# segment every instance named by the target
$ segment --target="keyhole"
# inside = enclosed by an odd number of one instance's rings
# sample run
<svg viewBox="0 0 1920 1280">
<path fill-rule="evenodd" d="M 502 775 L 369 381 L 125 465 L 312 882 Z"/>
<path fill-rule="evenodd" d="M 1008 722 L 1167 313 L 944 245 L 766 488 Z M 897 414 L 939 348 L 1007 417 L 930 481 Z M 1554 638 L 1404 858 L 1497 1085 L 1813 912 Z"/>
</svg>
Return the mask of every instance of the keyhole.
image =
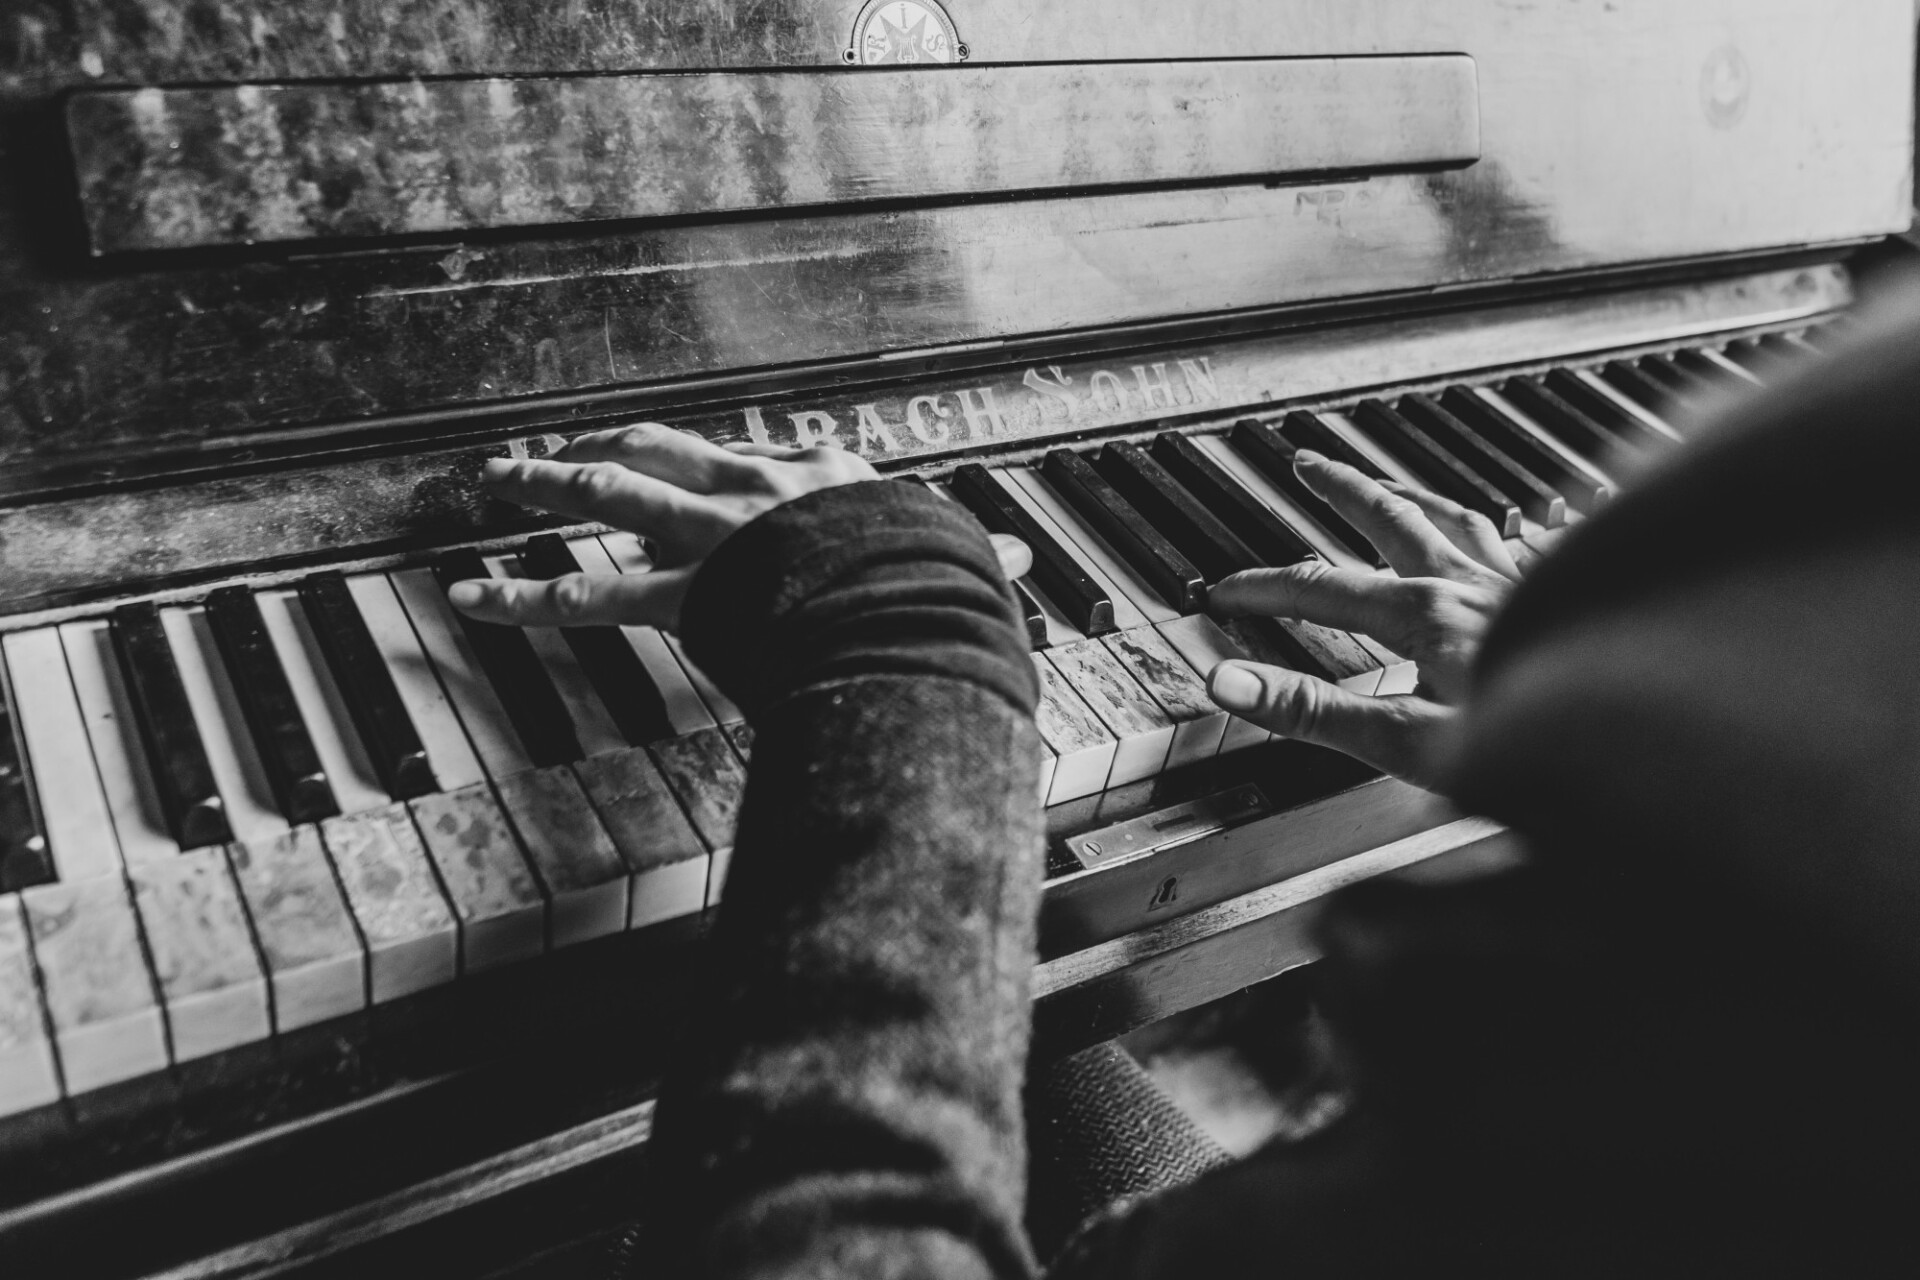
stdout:
<svg viewBox="0 0 1920 1280">
<path fill-rule="evenodd" d="M 1157 888 L 1148 906 L 1149 911 L 1158 909 L 1171 904 L 1177 900 L 1178 894 L 1178 882 L 1177 877 L 1167 877 Z"/>
</svg>

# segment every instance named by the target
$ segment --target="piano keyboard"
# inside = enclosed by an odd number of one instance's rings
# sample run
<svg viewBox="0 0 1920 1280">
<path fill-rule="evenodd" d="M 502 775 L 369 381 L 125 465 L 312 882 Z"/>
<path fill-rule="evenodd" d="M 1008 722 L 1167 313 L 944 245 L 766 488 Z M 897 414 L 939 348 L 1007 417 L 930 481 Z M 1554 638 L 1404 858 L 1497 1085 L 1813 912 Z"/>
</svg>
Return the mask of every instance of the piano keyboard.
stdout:
<svg viewBox="0 0 1920 1280">
<path fill-rule="evenodd" d="M 518 556 L 448 551 L 428 566 L 349 576 L 322 571 L 289 588 L 219 588 L 198 605 L 123 604 L 109 616 L 13 632 L 0 646 L 0 1115 L 12 1114 L 310 1025 L 570 944 L 699 912 L 718 901 L 752 740 L 741 714 L 686 658 L 673 638 L 649 628 L 509 629 L 464 620 L 446 604 L 446 584 L 464 577 L 647 571 L 646 553 L 633 535 L 532 538 Z M 1204 613 L 1207 587 L 1236 570 L 1318 558 L 1353 569 L 1379 569 L 1373 549 L 1292 476 L 1292 452 L 1312 447 L 1377 475 L 1437 490 L 1488 516 L 1523 560 L 1616 489 L 1619 469 L 1677 443 L 1686 412 L 1816 349 L 1798 335 L 1774 334 L 1697 348 L 1266 419 L 1245 418 L 1223 431 L 1053 451 L 1025 466 L 962 465 L 931 487 L 1034 548 L 1035 570 L 1020 585 L 1043 696 L 1037 719 L 1049 756 L 1038 786 L 1050 806 L 1080 800 L 1268 739 L 1268 732 L 1213 707 L 1203 676 L 1224 657 L 1277 662 L 1382 696 L 1413 689 L 1413 665 L 1367 638 L 1298 623 L 1216 622 Z"/>
</svg>

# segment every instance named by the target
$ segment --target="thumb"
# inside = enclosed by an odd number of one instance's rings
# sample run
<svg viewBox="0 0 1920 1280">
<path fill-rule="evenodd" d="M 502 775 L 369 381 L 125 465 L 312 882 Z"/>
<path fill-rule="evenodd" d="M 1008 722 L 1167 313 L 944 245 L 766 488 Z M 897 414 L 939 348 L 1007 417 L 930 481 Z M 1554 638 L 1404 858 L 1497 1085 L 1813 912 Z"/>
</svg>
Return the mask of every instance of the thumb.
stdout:
<svg viewBox="0 0 1920 1280">
<path fill-rule="evenodd" d="M 1440 704 L 1412 695 L 1374 697 L 1353 693 L 1316 677 L 1274 666 L 1231 660 L 1217 664 L 1208 675 L 1208 691 L 1218 705 L 1283 737 L 1331 748 L 1417 785 L 1427 785 L 1431 775 L 1427 749 L 1437 730 L 1455 714 Z"/>
<path fill-rule="evenodd" d="M 1005 577 L 1010 581 L 1025 577 L 1032 570 L 1033 558 L 1031 550 L 1023 540 L 1011 535 L 995 533 L 989 536 Z"/>
</svg>

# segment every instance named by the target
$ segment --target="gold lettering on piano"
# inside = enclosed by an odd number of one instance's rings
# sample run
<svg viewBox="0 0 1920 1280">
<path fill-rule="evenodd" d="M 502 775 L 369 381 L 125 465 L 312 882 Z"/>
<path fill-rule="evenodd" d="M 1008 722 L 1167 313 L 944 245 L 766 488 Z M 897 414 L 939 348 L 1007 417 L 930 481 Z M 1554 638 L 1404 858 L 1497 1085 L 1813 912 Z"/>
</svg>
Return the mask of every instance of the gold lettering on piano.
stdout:
<svg viewBox="0 0 1920 1280">
<path fill-rule="evenodd" d="M 1156 407 L 1156 401 L 1161 401 L 1166 408 L 1175 408 L 1175 401 L 1165 362 L 1156 362 L 1152 365 L 1153 377 L 1149 378 L 1147 366 L 1135 365 L 1131 367 L 1143 406 L 1150 410 Z"/>
<path fill-rule="evenodd" d="M 1127 405 L 1126 391 L 1118 376 L 1105 369 L 1098 369 L 1091 374 L 1090 382 L 1095 411 L 1113 414 L 1126 413 Z"/>
<path fill-rule="evenodd" d="M 745 422 L 749 440 L 757 444 L 767 445 L 772 443 L 760 407 L 756 405 L 747 405 L 744 410 Z"/>
<path fill-rule="evenodd" d="M 788 414 L 794 428 L 796 447 L 807 448 L 817 446 L 844 447 L 838 439 L 838 421 L 829 413 L 818 410 L 805 410 Z"/>
<path fill-rule="evenodd" d="M 867 456 L 871 451 L 870 446 L 877 444 L 888 453 L 897 453 L 901 451 L 900 443 L 894 434 L 892 426 L 881 418 L 876 403 L 863 403 L 855 406 L 858 417 L 857 424 L 857 452 Z"/>
<path fill-rule="evenodd" d="M 1043 397 L 1038 403 L 1044 408 L 1057 408 L 1065 421 L 1070 422 L 1075 418 L 1076 398 L 1067 388 L 1073 381 L 1072 377 L 1064 373 L 1058 365 L 1049 365 L 1048 370 L 1054 381 L 1048 381 L 1037 368 L 1028 368 L 1023 376 L 1022 384 Z"/>
<path fill-rule="evenodd" d="M 924 443 L 934 445 L 945 444 L 951 437 L 951 429 L 946 420 L 949 415 L 940 407 L 937 395 L 916 395 L 909 402 L 907 408 L 907 419 L 909 427 L 915 437 Z"/>
<path fill-rule="evenodd" d="M 962 390 L 956 393 L 964 417 L 968 425 L 970 437 L 975 439 L 1014 434 L 1014 430 L 998 407 L 993 389 L 989 386 Z"/>
</svg>

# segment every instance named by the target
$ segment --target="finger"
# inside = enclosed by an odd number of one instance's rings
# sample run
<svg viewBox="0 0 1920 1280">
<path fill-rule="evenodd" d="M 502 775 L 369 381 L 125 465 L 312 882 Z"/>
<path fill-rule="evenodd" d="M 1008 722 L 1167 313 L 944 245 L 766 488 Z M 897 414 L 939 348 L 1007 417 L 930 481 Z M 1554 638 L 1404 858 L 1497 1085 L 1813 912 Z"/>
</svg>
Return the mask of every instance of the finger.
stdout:
<svg viewBox="0 0 1920 1280">
<path fill-rule="evenodd" d="M 648 535 L 710 533 L 723 537 L 729 528 L 723 514 L 683 488 L 609 461 L 584 464 L 546 460 L 490 459 L 483 468 L 482 481 L 497 497 L 588 521 L 596 521 Z"/>
<path fill-rule="evenodd" d="M 989 534 L 1004 576 L 1010 581 L 1025 577 L 1032 570 L 1033 558 L 1031 550 L 1024 541 L 1012 535 L 1000 534 Z"/>
<path fill-rule="evenodd" d="M 1423 785 L 1431 781 L 1427 744 L 1453 714 L 1446 708 L 1409 694 L 1375 698 L 1356 694 L 1302 673 L 1241 661 L 1219 663 L 1209 675 L 1208 688 L 1216 704 L 1281 736 L 1335 749 L 1400 778 Z"/>
<path fill-rule="evenodd" d="M 698 494 L 709 494 L 741 488 L 758 474 L 753 464 L 745 462 L 740 455 L 693 434 L 652 422 L 584 434 L 569 442 L 551 456 L 554 461 L 582 464 L 615 463 Z"/>
<path fill-rule="evenodd" d="M 1278 568 L 1241 571 L 1221 580 L 1209 593 L 1209 611 L 1224 617 L 1253 616 L 1297 619 L 1336 629 L 1361 631 L 1397 646 L 1404 619 L 1413 603 L 1407 591 L 1407 579 L 1335 567 L 1316 560 Z"/>
<path fill-rule="evenodd" d="M 692 575 L 690 570 L 669 570 L 635 574 L 570 574 L 548 580 L 478 578 L 457 583 L 448 591 L 449 602 L 461 612 L 480 621 L 521 627 L 544 626 L 647 625 L 676 629 L 682 602 Z"/>
<path fill-rule="evenodd" d="M 781 460 L 791 460 L 806 451 L 800 448 L 748 441 L 734 441 L 721 446 L 724 450 L 737 455 L 770 458 Z"/>
<path fill-rule="evenodd" d="M 1519 569 L 1498 531 L 1486 517 L 1449 498 L 1415 487 L 1387 483 L 1382 486 L 1419 506 L 1433 524 L 1456 548 L 1479 564 L 1510 580 L 1519 580 Z"/>
<path fill-rule="evenodd" d="M 1402 576 L 1447 576 L 1470 562 L 1439 532 L 1420 507 L 1401 494 L 1393 493 L 1357 469 L 1306 449 L 1295 455 L 1295 471 L 1300 480 L 1378 548 L 1393 569 Z"/>
</svg>

